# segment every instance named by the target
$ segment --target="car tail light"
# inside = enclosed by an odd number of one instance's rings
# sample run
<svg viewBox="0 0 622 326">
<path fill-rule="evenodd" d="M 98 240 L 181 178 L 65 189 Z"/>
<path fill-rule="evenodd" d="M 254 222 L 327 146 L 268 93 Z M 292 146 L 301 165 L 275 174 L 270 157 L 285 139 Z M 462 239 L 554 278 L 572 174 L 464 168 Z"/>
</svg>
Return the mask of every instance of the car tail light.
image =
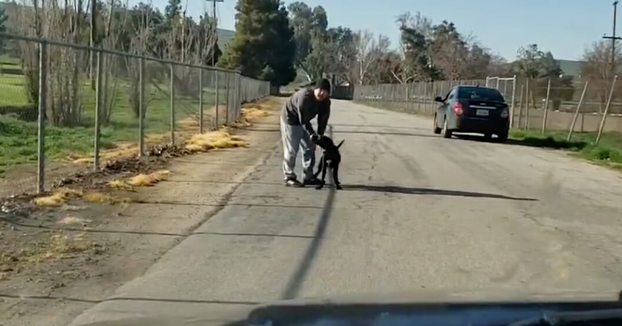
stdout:
<svg viewBox="0 0 622 326">
<path fill-rule="evenodd" d="M 509 114 L 508 112 L 508 108 L 506 107 L 505 109 L 504 107 L 500 115 L 501 118 L 508 118 Z"/>
<path fill-rule="evenodd" d="M 456 115 L 462 115 L 463 113 L 463 107 L 461 103 L 457 102 L 455 102 L 453 106 L 453 110 Z"/>
</svg>

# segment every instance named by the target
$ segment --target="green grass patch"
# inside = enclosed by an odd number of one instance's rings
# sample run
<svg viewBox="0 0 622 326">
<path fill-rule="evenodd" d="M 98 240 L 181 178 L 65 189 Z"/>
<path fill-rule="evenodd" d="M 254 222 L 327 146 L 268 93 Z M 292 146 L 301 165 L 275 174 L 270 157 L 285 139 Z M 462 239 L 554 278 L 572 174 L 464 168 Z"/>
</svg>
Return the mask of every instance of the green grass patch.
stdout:
<svg viewBox="0 0 622 326">
<path fill-rule="evenodd" d="M 28 104 L 28 99 L 26 93 L 24 82 L 24 75 L 16 75 L 4 74 L 0 76 L 0 106 L 19 106 Z"/>
<path fill-rule="evenodd" d="M 23 163 L 32 162 L 37 160 L 37 139 L 38 131 L 36 122 L 27 122 L 16 118 L 12 116 L 0 116 L 0 149 L 0 167 Z M 67 128 L 60 128 L 47 126 L 46 131 L 45 148 L 46 156 L 52 159 L 62 159 L 73 153 L 87 153 L 93 149 L 93 129 L 85 127 Z M 108 139 L 102 139 L 102 147 L 112 147 L 113 143 Z"/>
<path fill-rule="evenodd" d="M 598 145 L 593 145 L 597 135 L 596 132 L 573 133 L 571 140 L 567 141 L 567 132 L 563 131 L 551 131 L 543 134 L 539 131 L 533 130 L 511 130 L 509 142 L 513 144 L 538 147 L 568 150 L 574 153 L 578 156 L 596 162 L 605 163 L 618 167 L 622 162 L 622 133 L 618 132 L 606 132 L 602 134 L 600 141 Z"/>
<path fill-rule="evenodd" d="M 20 65 L 20 59 L 6 55 L 0 55 L 0 64 L 7 65 L 21 66 Z"/>
<path fill-rule="evenodd" d="M 93 154 L 94 140 L 95 94 L 86 81 L 81 93 L 82 120 L 79 126 L 71 127 L 55 127 L 46 122 L 45 141 L 46 157 L 53 160 Z M 37 160 L 37 123 L 20 120 L 13 115 L 0 115 L 0 173 L 11 165 L 33 162 Z M 100 149 L 107 149 L 112 148 L 121 143 L 138 143 L 139 131 L 139 122 L 130 106 L 127 82 L 121 81 L 118 85 L 112 105 L 112 112 L 109 120 L 101 129 Z M 150 85 L 147 89 L 146 99 L 147 105 L 145 120 L 145 135 L 164 134 L 170 131 L 170 101 L 168 93 L 168 87 Z M 190 117 L 196 117 L 199 112 L 198 98 L 194 97 L 176 95 L 175 104 L 175 124 Z M 13 97 L 5 97 L 4 88 L 9 77 L 0 76 L 0 85 L 0 103 L 17 106 L 27 104 L 25 97 L 17 100 Z M 215 98 L 214 91 L 206 88 L 203 95 L 204 110 L 208 110 L 214 103 Z M 218 102 L 224 104 L 226 100 L 223 90 Z M 22 87 L 21 91 L 24 95 L 23 84 L 14 88 Z"/>
<path fill-rule="evenodd" d="M 11 167 L 20 164 L 37 162 L 38 136 L 37 123 L 29 119 L 36 120 L 37 113 L 28 100 L 23 73 L 18 59 L 3 55 L 0 58 L 0 107 L 4 113 L 13 112 L 13 114 L 0 115 L 0 177 L 11 174 Z M 46 122 L 45 139 L 45 153 L 48 160 L 62 160 L 93 156 L 94 145 L 95 93 L 86 77 L 81 75 L 82 87 L 80 91 L 80 121 L 77 126 L 67 127 L 56 127 Z M 107 91 L 102 94 L 106 99 L 107 104 L 112 102 L 110 119 L 102 125 L 100 145 L 102 150 L 115 148 L 122 144 L 138 144 L 139 132 L 139 122 L 130 105 L 129 80 L 119 77 L 114 77 L 110 85 L 116 82 L 116 91 Z M 170 111 L 169 84 L 165 79 L 158 84 L 147 83 L 145 98 L 146 102 L 145 133 L 148 142 L 160 138 L 148 136 L 159 135 L 167 135 L 171 128 Z M 199 114 L 198 94 L 191 96 L 183 96 L 181 92 L 175 92 L 175 129 L 195 130 L 194 123 L 188 124 L 189 118 L 196 119 Z M 203 108 L 207 113 L 215 104 L 215 88 L 205 85 L 203 95 Z M 226 89 L 221 81 L 219 92 L 219 103 L 222 107 L 227 102 Z M 225 119 L 221 109 L 219 120 L 221 124 Z M 212 125 L 212 121 L 205 121 L 207 126 Z"/>
</svg>

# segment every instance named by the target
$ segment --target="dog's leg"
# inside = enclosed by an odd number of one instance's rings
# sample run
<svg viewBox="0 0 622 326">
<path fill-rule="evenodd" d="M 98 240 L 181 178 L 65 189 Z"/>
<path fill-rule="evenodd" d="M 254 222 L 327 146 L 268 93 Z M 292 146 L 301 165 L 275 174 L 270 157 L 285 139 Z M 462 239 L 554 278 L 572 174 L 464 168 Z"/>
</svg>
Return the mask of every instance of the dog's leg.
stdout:
<svg viewBox="0 0 622 326">
<path fill-rule="evenodd" d="M 314 188 L 318 190 L 322 189 L 325 183 L 325 179 L 327 170 L 327 163 L 325 157 L 322 157 L 321 162 L 322 170 L 321 168 L 321 173 L 322 175 L 320 181 L 316 187 Z"/>
<path fill-rule="evenodd" d="M 316 180 L 317 179 L 323 168 L 324 156 L 322 155 L 320 159 L 318 164 L 318 168 L 316 172 L 315 172 L 313 176 Z"/>
<path fill-rule="evenodd" d="M 332 171 L 333 175 L 333 179 L 335 186 L 335 187 L 337 190 L 341 190 L 342 188 L 340 184 L 339 177 L 338 178 L 339 165 L 333 167 Z"/>
</svg>

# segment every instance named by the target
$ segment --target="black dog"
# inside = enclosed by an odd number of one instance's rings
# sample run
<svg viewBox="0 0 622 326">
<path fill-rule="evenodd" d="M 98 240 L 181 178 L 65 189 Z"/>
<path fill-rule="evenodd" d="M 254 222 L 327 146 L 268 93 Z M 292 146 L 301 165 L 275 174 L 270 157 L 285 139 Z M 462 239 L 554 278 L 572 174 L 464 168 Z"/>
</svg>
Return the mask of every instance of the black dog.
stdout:
<svg viewBox="0 0 622 326">
<path fill-rule="evenodd" d="M 325 184 L 325 179 L 328 167 L 332 170 L 333 180 L 336 189 L 340 190 L 342 188 L 340 185 L 338 174 L 341 157 L 339 150 L 344 141 L 343 139 L 338 145 L 335 145 L 332 139 L 326 136 L 322 136 L 317 140 L 316 144 L 323 149 L 323 154 L 321 158 L 318 166 L 318 170 L 314 176 L 316 179 L 321 172 L 322 176 L 318 185 L 316 185 L 315 189 L 322 189 Z"/>
</svg>

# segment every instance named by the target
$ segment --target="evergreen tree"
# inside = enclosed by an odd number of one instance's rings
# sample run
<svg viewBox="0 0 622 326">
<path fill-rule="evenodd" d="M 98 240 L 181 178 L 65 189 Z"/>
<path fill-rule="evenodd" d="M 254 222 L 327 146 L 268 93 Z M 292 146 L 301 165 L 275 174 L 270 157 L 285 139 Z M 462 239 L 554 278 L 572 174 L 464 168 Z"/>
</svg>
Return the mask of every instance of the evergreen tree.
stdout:
<svg viewBox="0 0 622 326">
<path fill-rule="evenodd" d="M 181 15 L 181 0 L 169 0 L 167 5 L 165 7 L 165 19 L 168 26 L 170 27 L 174 25 L 173 23 L 174 21 L 179 19 Z"/>
<path fill-rule="evenodd" d="M 221 66 L 233 69 L 239 69 L 244 75 L 269 81 L 276 87 L 287 85 L 295 79 L 296 75 L 294 64 L 296 53 L 296 47 L 293 30 L 290 26 L 286 8 L 277 0 L 238 0 L 236 7 L 236 31 L 234 39 L 228 47 L 220 61 Z"/>
</svg>

